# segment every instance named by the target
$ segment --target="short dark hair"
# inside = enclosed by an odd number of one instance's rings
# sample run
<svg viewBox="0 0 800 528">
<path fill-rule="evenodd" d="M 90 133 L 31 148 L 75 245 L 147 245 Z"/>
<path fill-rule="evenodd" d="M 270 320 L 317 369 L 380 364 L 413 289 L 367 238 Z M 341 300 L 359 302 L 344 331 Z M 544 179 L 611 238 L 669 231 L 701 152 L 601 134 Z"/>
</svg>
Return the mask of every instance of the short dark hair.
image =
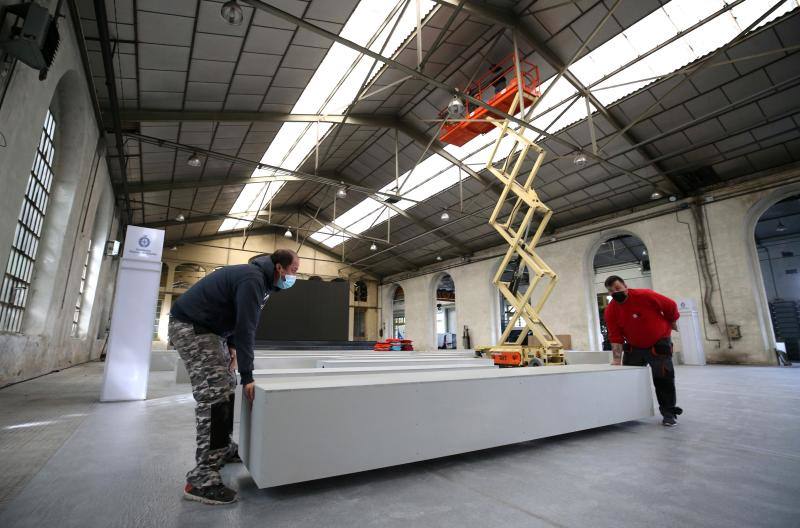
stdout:
<svg viewBox="0 0 800 528">
<path fill-rule="evenodd" d="M 611 287 L 615 282 L 620 282 L 624 285 L 625 285 L 625 281 L 620 277 L 615 275 L 611 275 L 613 276 L 609 276 L 605 281 L 604 284 L 607 289 Z"/>
<path fill-rule="evenodd" d="M 280 264 L 284 268 L 288 268 L 294 261 L 298 256 L 294 251 L 287 249 L 279 249 L 272 253 L 270 257 L 273 264 Z"/>
</svg>

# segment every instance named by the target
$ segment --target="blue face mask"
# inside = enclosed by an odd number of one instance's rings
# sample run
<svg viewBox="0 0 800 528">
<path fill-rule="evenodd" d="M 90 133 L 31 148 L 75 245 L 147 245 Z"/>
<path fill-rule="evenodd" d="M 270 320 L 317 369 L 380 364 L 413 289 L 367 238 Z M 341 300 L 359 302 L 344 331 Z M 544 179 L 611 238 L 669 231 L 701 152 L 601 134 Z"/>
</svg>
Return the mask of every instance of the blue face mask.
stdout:
<svg viewBox="0 0 800 528">
<path fill-rule="evenodd" d="M 296 280 L 296 276 L 292 275 L 288 275 L 279 278 L 276 285 L 279 289 L 287 289 L 291 288 L 294 284 Z"/>
</svg>

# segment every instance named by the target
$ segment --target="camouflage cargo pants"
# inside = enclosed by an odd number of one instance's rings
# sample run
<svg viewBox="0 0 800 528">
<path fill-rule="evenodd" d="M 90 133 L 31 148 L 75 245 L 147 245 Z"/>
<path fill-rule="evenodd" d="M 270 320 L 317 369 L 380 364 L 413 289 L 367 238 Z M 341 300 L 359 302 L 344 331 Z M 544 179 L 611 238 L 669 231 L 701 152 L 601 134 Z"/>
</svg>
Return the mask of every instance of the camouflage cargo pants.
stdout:
<svg viewBox="0 0 800 528">
<path fill-rule="evenodd" d="M 237 452 L 238 447 L 231 438 L 233 427 L 233 410 L 236 381 L 235 374 L 229 370 L 230 356 L 225 340 L 214 333 L 204 333 L 204 329 L 170 318 L 169 329 L 169 339 L 184 362 L 190 378 L 194 398 L 196 402 L 196 467 L 186 474 L 187 483 L 200 488 L 222 483 L 219 471 L 227 458 Z"/>
</svg>

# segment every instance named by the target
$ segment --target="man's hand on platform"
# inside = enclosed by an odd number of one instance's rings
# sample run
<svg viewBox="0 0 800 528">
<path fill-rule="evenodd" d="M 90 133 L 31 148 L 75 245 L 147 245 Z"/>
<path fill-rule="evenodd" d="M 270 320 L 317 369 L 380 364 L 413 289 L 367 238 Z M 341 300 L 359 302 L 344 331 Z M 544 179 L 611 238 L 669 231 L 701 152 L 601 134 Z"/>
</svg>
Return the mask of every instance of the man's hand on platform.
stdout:
<svg viewBox="0 0 800 528">
<path fill-rule="evenodd" d="M 243 386 L 244 393 L 250 406 L 252 407 L 252 405 L 254 398 L 254 388 L 255 390 L 254 382 L 252 382 L 247 384 Z"/>
<path fill-rule="evenodd" d="M 621 365 L 623 349 L 622 344 L 612 343 L 612 358 L 611 365 Z"/>
</svg>

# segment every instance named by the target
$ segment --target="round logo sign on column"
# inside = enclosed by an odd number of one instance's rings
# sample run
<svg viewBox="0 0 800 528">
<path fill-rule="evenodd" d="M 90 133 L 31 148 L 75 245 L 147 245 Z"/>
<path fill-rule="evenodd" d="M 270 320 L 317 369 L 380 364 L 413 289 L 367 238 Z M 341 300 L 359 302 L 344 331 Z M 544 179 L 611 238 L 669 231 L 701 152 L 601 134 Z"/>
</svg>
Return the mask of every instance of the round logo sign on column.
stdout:
<svg viewBox="0 0 800 528">
<path fill-rule="evenodd" d="M 138 245 L 143 248 L 145 248 L 149 247 L 151 243 L 150 239 L 146 234 L 138 239 Z"/>
</svg>

